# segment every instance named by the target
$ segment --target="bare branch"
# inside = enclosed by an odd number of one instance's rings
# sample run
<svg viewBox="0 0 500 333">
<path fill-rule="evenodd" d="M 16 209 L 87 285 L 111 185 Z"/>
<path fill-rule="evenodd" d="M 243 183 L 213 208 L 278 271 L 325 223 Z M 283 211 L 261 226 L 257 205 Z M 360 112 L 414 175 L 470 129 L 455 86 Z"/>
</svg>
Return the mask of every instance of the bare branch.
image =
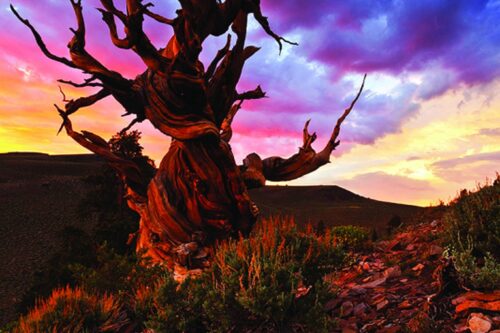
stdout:
<svg viewBox="0 0 500 333">
<path fill-rule="evenodd" d="M 277 156 L 270 157 L 262 160 L 258 155 L 254 153 L 249 155 L 241 168 L 243 177 L 247 185 L 255 187 L 255 184 L 262 184 L 262 178 L 272 181 L 284 181 L 296 179 L 312 172 L 324 165 L 330 162 L 330 156 L 333 150 L 339 145 L 339 141 L 336 141 L 340 132 L 340 127 L 342 123 L 353 109 L 363 90 L 366 78 L 365 73 L 360 89 L 350 105 L 338 119 L 330 139 L 323 150 L 318 153 L 312 148 L 312 144 L 317 138 L 316 133 L 310 134 L 308 128 L 310 120 L 306 121 L 303 131 L 303 145 L 299 150 L 299 152 L 285 159 Z M 250 160 L 251 164 L 247 165 Z M 255 166 L 262 166 L 258 168 Z"/>
<path fill-rule="evenodd" d="M 364 88 L 366 78 L 367 74 L 366 73 L 363 77 L 362 83 L 357 94 L 353 100 L 350 105 L 344 112 L 340 118 L 338 118 L 337 122 L 333 131 L 330 139 L 327 144 L 327 148 L 326 146 L 325 149 L 331 149 L 330 152 L 334 150 L 340 143 L 339 141 L 336 141 L 340 133 L 340 128 L 342 123 L 346 118 L 352 110 L 359 98 Z"/>
<path fill-rule="evenodd" d="M 160 70 L 164 68 L 165 60 L 147 37 L 143 30 L 143 25 L 144 15 L 151 12 L 147 9 L 151 4 L 142 5 L 141 0 L 127 0 L 127 15 L 116 8 L 112 0 L 100 0 L 106 10 L 98 9 L 103 14 L 103 20 L 108 26 L 113 44 L 120 48 L 128 49 L 132 48 L 141 58 L 148 68 L 155 70 Z M 126 37 L 122 39 L 118 38 L 117 28 L 113 16 L 117 16 L 125 26 Z M 157 18 L 161 18 L 159 15 L 150 13 Z"/>
<path fill-rule="evenodd" d="M 145 6 L 144 4 L 143 10 L 144 14 L 152 18 L 157 21 L 157 22 L 162 23 L 169 25 L 173 25 L 174 21 L 173 19 L 169 19 L 164 17 L 161 15 L 152 12 L 147 8 L 150 6 L 154 6 L 154 4 L 146 4 Z"/>
<path fill-rule="evenodd" d="M 123 12 L 117 9 L 114 5 L 114 4 L 113 0 L 101 0 L 101 3 L 106 10 L 112 14 L 118 17 L 125 26 L 127 23 L 127 15 Z"/>
<path fill-rule="evenodd" d="M 114 18 L 114 14 L 108 11 L 98 8 L 98 12 L 99 10 L 101 12 L 103 21 L 105 22 L 109 29 L 111 39 L 114 45 L 120 48 L 125 49 L 129 49 L 133 46 L 132 45 L 130 41 L 127 37 L 121 40 L 118 36 L 116 24 Z"/>
<path fill-rule="evenodd" d="M 118 173 L 121 177 L 128 190 L 133 191 L 128 195 L 133 195 L 138 197 L 145 202 L 148 180 L 142 173 L 139 167 L 133 162 L 120 157 L 113 153 L 110 149 L 107 141 L 95 134 L 87 131 L 83 131 L 79 133 L 73 130 L 72 125 L 67 113 L 55 105 L 56 108 L 63 120 L 63 125 L 68 135 L 79 144 L 106 160 Z"/>
<path fill-rule="evenodd" d="M 236 114 L 241 108 L 243 101 L 243 99 L 237 103 L 233 105 L 227 115 L 223 121 L 221 125 L 221 139 L 227 142 L 231 141 L 232 135 L 232 123 L 234 118 Z"/>
<path fill-rule="evenodd" d="M 59 90 L 63 97 L 63 102 L 69 102 L 69 100 L 67 100 L 66 96 L 60 85 L 58 86 L 59 88 Z"/>
<path fill-rule="evenodd" d="M 271 28 L 267 17 L 263 16 L 259 4 L 255 4 L 251 2 L 253 9 L 252 11 L 255 19 L 257 20 L 267 34 L 275 39 L 279 46 L 279 52 L 281 53 L 283 47 L 282 42 L 284 42 L 288 44 L 297 46 L 299 44 L 295 42 L 292 42 L 276 34 Z"/>
<path fill-rule="evenodd" d="M 94 104 L 98 101 L 110 95 L 112 93 L 108 89 L 104 88 L 95 94 L 88 96 L 79 98 L 75 100 L 71 100 L 67 101 L 66 100 L 64 93 L 63 94 L 65 103 L 65 109 L 64 113 L 68 116 L 74 113 L 80 109 L 80 108 L 89 106 Z M 65 124 L 62 124 L 57 133 L 59 134 Z M 61 92 L 62 94 L 62 89 Z"/>
<path fill-rule="evenodd" d="M 205 80 L 207 81 L 213 76 L 216 69 L 217 65 L 227 54 L 228 53 L 231 41 L 231 36 L 229 33 L 227 36 L 227 40 L 225 45 L 222 49 L 218 50 L 217 54 L 211 62 L 205 74 Z"/>
<path fill-rule="evenodd" d="M 30 29 L 35 39 L 37 44 L 46 57 L 50 59 L 64 64 L 68 66 L 74 68 L 78 68 L 73 62 L 68 59 L 63 57 L 59 57 L 50 52 L 47 48 L 42 38 L 35 28 L 30 24 L 29 20 L 22 18 L 11 3 L 10 9 L 19 20 Z"/>
<path fill-rule="evenodd" d="M 119 132 L 122 133 L 126 132 L 130 129 L 137 123 L 143 121 L 138 118 L 134 118 L 129 124 L 130 125 L 128 125 Z"/>
<path fill-rule="evenodd" d="M 306 121 L 303 131 L 303 144 L 302 149 L 306 150 L 311 148 L 312 147 L 312 143 L 317 139 L 317 136 L 315 132 L 311 135 L 308 130 L 309 122 L 310 124 L 310 119 Z"/>
<path fill-rule="evenodd" d="M 236 99 L 238 100 L 242 100 L 259 99 L 267 97 L 265 92 L 263 91 L 262 90 L 260 85 L 259 85 L 253 90 L 247 91 L 237 95 Z"/>
<path fill-rule="evenodd" d="M 102 83 L 97 82 L 93 82 L 98 78 L 94 75 L 90 77 L 86 79 L 85 79 L 83 83 L 76 83 L 72 81 L 66 80 L 61 79 L 57 80 L 58 82 L 70 85 L 76 87 L 80 88 L 83 87 L 101 87 L 103 86 Z"/>
</svg>

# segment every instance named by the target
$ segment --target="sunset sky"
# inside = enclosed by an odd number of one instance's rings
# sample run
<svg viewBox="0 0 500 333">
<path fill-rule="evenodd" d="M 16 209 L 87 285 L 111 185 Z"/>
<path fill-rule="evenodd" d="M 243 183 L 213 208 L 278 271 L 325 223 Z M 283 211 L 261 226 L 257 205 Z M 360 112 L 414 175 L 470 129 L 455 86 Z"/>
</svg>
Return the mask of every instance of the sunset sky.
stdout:
<svg viewBox="0 0 500 333">
<path fill-rule="evenodd" d="M 249 153 L 256 152 L 263 157 L 277 155 L 286 157 L 296 152 L 301 143 L 302 126 L 311 117 L 310 129 L 317 132 L 319 138 L 313 147 L 321 150 L 338 117 L 354 96 L 364 73 L 368 74 L 365 92 L 344 125 L 340 137 L 341 145 L 332 157 L 332 163 L 290 184 L 336 184 L 355 192 L 376 199 L 424 205 L 453 198 L 460 188 L 471 188 L 500 172 L 500 0 L 423 0 L 415 1 L 355 0 L 351 1 L 329 0 L 261 0 L 263 11 L 276 32 L 298 42 L 300 46 L 286 46 L 280 56 L 275 41 L 268 37 L 254 21 L 250 21 L 248 43 L 263 48 L 247 62 L 239 87 L 243 91 L 260 84 L 270 98 L 245 102 L 235 121 L 232 147 L 238 163 Z M 63 104 L 56 80 L 61 78 L 81 81 L 84 76 L 79 72 L 46 59 L 37 47 L 29 30 L 14 18 L 6 0 L 0 0 L 0 125 L 0 152 L 33 151 L 55 154 L 81 153 L 86 151 L 64 134 L 55 136 L 61 121 L 52 104 Z M 68 56 L 66 45 L 71 37 L 70 27 L 76 27 L 70 0 L 12 0 L 12 4 L 37 27 L 53 54 Z M 132 78 L 146 69 L 134 52 L 116 49 L 110 41 L 106 27 L 95 8 L 100 6 L 97 0 L 82 0 L 87 29 L 87 50 L 110 68 Z M 123 110 L 109 98 L 72 116 L 74 128 L 92 131 L 106 138 L 125 127 L 131 119 L 119 117 Z M 145 152 L 159 162 L 169 145 L 169 139 L 146 122 L 134 127 L 142 131 Z M 148 20 L 145 28 L 157 48 L 163 47 L 172 34 L 171 28 Z M 153 11 L 172 18 L 179 2 L 171 0 L 155 0 Z M 225 37 L 209 39 L 201 56 L 206 63 L 225 42 Z M 68 99 L 90 94 L 92 90 L 63 87 Z M 117 7 L 123 7 L 124 0 L 115 0 Z"/>
</svg>

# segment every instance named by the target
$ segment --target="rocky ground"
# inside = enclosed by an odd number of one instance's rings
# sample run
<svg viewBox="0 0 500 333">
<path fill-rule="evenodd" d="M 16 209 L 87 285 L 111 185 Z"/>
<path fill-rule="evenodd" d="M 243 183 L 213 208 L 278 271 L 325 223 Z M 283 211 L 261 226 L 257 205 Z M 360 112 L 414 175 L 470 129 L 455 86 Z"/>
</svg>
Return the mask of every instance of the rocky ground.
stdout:
<svg viewBox="0 0 500 333">
<path fill-rule="evenodd" d="M 458 285 L 452 264 L 443 257 L 443 248 L 438 237 L 442 230 L 442 226 L 440 220 L 435 220 L 431 223 L 411 226 L 395 235 L 392 239 L 375 243 L 372 250 L 364 254 L 359 254 L 352 265 L 338 274 L 331 276 L 332 283 L 338 288 L 339 296 L 327 304 L 327 310 L 341 318 L 339 332 L 347 333 L 352 332 L 468 332 L 476 333 L 500 332 L 500 290 L 486 293 L 478 291 L 468 291 Z"/>
</svg>

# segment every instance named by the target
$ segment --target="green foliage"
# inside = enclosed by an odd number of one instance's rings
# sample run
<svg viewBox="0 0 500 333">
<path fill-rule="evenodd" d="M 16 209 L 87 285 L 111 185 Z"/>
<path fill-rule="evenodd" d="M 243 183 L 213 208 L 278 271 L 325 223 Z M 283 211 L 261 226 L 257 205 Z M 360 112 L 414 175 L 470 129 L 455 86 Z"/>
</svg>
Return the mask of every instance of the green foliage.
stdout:
<svg viewBox="0 0 500 333">
<path fill-rule="evenodd" d="M 142 156 L 143 147 L 140 145 L 139 141 L 141 137 L 141 133 L 136 130 L 129 132 L 119 132 L 112 136 L 108 143 L 112 151 L 116 154 L 128 159 L 133 159 Z"/>
<path fill-rule="evenodd" d="M 100 291 L 110 290 L 114 291 L 123 287 L 123 283 L 117 283 L 114 278 L 132 268 L 137 260 L 133 246 L 127 245 L 129 235 L 137 231 L 139 219 L 138 215 L 129 208 L 123 198 L 124 192 L 122 184 L 115 171 L 108 166 L 104 166 L 100 173 L 86 177 L 84 181 L 89 189 L 88 193 L 79 205 L 79 212 L 81 217 L 97 217 L 98 221 L 94 229 L 88 233 L 80 229 L 72 227 L 68 227 L 59 232 L 61 247 L 49 260 L 46 266 L 35 274 L 32 286 L 23 296 L 18 308 L 20 313 L 26 313 L 27 309 L 35 304 L 36 299 L 48 297 L 54 288 L 63 287 L 67 285 L 74 286 L 81 284 L 83 278 L 94 288 Z M 142 147 L 139 143 L 140 131 L 117 133 L 110 141 L 110 148 L 116 153 L 135 162 L 141 169 L 146 174 L 152 177 L 154 173 L 154 163 L 146 156 L 142 156 Z M 109 281 L 107 288 L 105 281 L 108 277 Z M 107 259 L 111 261 L 107 264 L 103 264 Z"/>
<path fill-rule="evenodd" d="M 330 229 L 318 237 L 311 229 L 299 230 L 291 219 L 271 219 L 260 223 L 248 238 L 233 239 L 222 242 L 214 255 L 212 266 L 195 278 L 189 278 L 180 285 L 175 281 L 171 273 L 160 267 L 151 265 L 140 256 L 136 257 L 131 254 L 121 255 L 105 244 L 95 248 L 94 262 L 71 264 L 67 267 L 72 274 L 73 282 L 80 287 L 58 289 L 45 301 L 39 302 L 35 308 L 19 320 L 19 327 L 25 327 L 24 333 L 30 331 L 30 327 L 40 327 L 40 331 L 61 331 L 69 327 L 69 331 L 106 331 L 105 323 L 121 324 L 125 322 L 136 330 L 152 329 L 158 332 L 220 332 L 235 331 L 286 332 L 303 331 L 328 332 L 334 326 L 333 318 L 324 311 L 324 304 L 335 296 L 328 283 L 323 279 L 324 275 L 342 267 L 346 260 L 344 245 L 340 248 Z"/>
<path fill-rule="evenodd" d="M 491 253 L 487 253 L 482 259 L 484 264 L 478 265 L 478 259 L 472 255 L 472 246 L 468 246 L 468 248 L 463 250 L 458 250 L 452 249 L 450 254 L 453 258 L 454 265 L 463 283 L 469 287 L 476 289 L 485 289 L 494 290 L 500 288 L 500 265 Z"/>
<path fill-rule="evenodd" d="M 160 332 L 196 332 L 259 331 L 263 332 L 290 331 L 327 331 L 332 325 L 332 320 L 324 310 L 324 303 L 334 297 L 328 285 L 323 279 L 324 274 L 342 266 L 346 254 L 338 247 L 334 246 L 331 237 L 318 237 L 308 231 L 300 232 L 291 220 L 264 220 L 248 239 L 227 240 L 218 247 L 212 267 L 196 279 L 188 280 L 178 287 L 171 278 L 165 278 L 159 288 L 154 302 L 155 308 L 146 326 Z"/>
<path fill-rule="evenodd" d="M 371 233 L 365 228 L 360 227 L 351 225 L 346 226 L 337 226 L 332 228 L 330 232 L 333 239 L 341 246 L 346 249 L 352 250 L 356 251 L 366 249 L 370 244 Z"/>
<path fill-rule="evenodd" d="M 483 289 L 494 289 L 500 287 L 500 270 L 498 246 L 500 242 L 500 177 L 498 176 L 492 185 L 479 186 L 477 192 L 462 191 L 456 199 L 450 203 L 449 209 L 444 216 L 447 243 L 454 261 L 455 266 L 464 284 L 472 288 Z"/>
<path fill-rule="evenodd" d="M 14 332 L 24 333 L 61 332 L 116 332 L 129 323 L 126 312 L 122 308 L 114 297 L 109 295 L 99 295 L 90 294 L 81 289 L 77 288 L 69 288 L 55 289 L 49 298 L 38 303 L 27 315 L 20 318 L 19 323 L 14 329 Z"/>
<path fill-rule="evenodd" d="M 105 243 L 97 249 L 96 264 L 91 266 L 79 264 L 70 264 L 69 268 L 77 285 L 83 287 L 85 290 L 97 293 L 111 293 L 128 297 L 135 291 L 136 286 L 140 284 L 151 285 L 155 283 L 164 270 L 158 266 L 151 266 L 147 259 L 132 253 L 125 255 L 119 254 Z"/>
</svg>

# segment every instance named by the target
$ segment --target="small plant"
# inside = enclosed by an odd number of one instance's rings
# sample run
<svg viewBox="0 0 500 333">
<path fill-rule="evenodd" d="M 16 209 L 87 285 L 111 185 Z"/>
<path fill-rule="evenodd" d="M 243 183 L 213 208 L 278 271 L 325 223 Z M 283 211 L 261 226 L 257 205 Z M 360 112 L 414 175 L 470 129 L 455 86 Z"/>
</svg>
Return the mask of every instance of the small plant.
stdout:
<svg viewBox="0 0 500 333">
<path fill-rule="evenodd" d="M 125 326 L 139 330 L 150 329 L 156 332 L 277 332 L 293 332 L 304 331 L 327 332 L 334 326 L 334 319 L 324 311 L 324 305 L 335 296 L 329 283 L 324 280 L 325 275 L 342 267 L 346 261 L 344 247 L 329 229 L 321 236 L 316 235 L 310 227 L 305 230 L 299 230 L 292 219 L 270 219 L 261 222 L 248 238 L 242 237 L 221 242 L 214 254 L 212 266 L 195 279 L 189 278 L 180 284 L 174 280 L 172 274 L 164 269 L 146 262 L 140 256 L 122 255 L 102 244 L 96 251 L 96 263 L 92 265 L 73 264 L 68 266 L 78 287 L 54 290 L 50 297 L 40 302 L 25 316 L 20 318 L 16 332 L 114 332 Z"/>
<path fill-rule="evenodd" d="M 491 185 L 479 186 L 476 192 L 463 190 L 457 198 L 451 202 L 448 210 L 444 217 L 446 236 L 450 254 L 453 259 L 455 267 L 465 285 L 470 288 L 483 289 L 494 289 L 500 287 L 500 270 L 498 246 L 500 242 L 500 176 Z"/>
<path fill-rule="evenodd" d="M 115 298 L 106 294 L 98 296 L 90 294 L 79 288 L 67 288 L 55 289 L 49 298 L 38 303 L 27 315 L 20 318 L 19 323 L 13 331 L 17 333 L 68 332 L 116 332 L 130 323 L 126 313 L 121 307 Z"/>
<path fill-rule="evenodd" d="M 155 305 L 152 318 L 146 326 L 160 332 L 198 332 L 257 331 L 264 332 L 287 331 L 327 331 L 332 325 L 332 320 L 324 310 L 324 304 L 334 296 L 328 285 L 323 279 L 324 274 L 342 266 L 345 256 L 341 248 L 333 245 L 333 239 L 328 236 L 318 238 L 311 230 L 299 231 L 291 219 L 271 219 L 262 222 L 247 240 L 243 238 L 223 242 L 217 249 L 212 267 L 200 277 L 177 286 L 168 275 L 159 287 L 155 301 L 146 298 L 148 302 Z"/>
<path fill-rule="evenodd" d="M 369 230 L 361 227 L 350 225 L 345 226 L 336 226 L 331 229 L 330 233 L 336 243 L 346 249 L 356 251 L 366 249 L 370 244 L 370 240 L 371 236 Z"/>
</svg>

